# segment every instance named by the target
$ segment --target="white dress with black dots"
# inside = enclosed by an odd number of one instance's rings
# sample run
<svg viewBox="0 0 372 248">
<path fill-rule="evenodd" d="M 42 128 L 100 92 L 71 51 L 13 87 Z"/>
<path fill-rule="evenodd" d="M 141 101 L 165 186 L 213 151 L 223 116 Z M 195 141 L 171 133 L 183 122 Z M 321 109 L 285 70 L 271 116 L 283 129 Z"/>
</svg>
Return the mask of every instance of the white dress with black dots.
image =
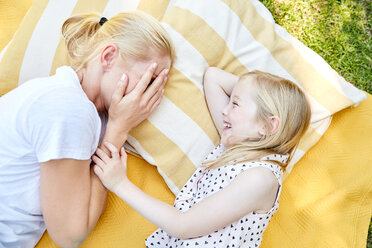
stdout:
<svg viewBox="0 0 372 248">
<path fill-rule="evenodd" d="M 198 168 L 178 194 L 175 200 L 174 206 L 183 213 L 205 198 L 210 196 L 227 186 L 237 176 L 242 172 L 247 169 L 255 167 L 264 167 L 270 169 L 278 180 L 279 187 L 277 197 L 273 206 L 267 213 L 260 213 L 252 212 L 231 224 L 208 235 L 185 240 L 176 238 L 169 235 L 164 231 L 160 229 L 157 230 L 145 240 L 146 247 L 177 248 L 184 247 L 220 248 L 243 247 L 257 247 L 261 244 L 263 233 L 267 226 L 271 218 L 278 208 L 279 204 L 278 200 L 280 193 L 282 184 L 281 179 L 283 172 L 280 166 L 264 160 L 271 160 L 281 162 L 287 161 L 289 155 L 282 155 L 274 154 L 263 158 L 259 161 L 227 165 L 214 169 Z M 216 159 L 226 148 L 221 144 L 215 148 L 207 157 L 206 160 Z"/>
</svg>

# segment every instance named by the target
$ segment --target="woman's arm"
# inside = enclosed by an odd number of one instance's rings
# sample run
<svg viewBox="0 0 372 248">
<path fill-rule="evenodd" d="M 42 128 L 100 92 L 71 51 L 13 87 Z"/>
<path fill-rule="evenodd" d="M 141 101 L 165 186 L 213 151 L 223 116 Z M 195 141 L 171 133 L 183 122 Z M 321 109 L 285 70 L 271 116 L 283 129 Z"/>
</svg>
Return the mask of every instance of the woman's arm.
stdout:
<svg viewBox="0 0 372 248">
<path fill-rule="evenodd" d="M 54 241 L 62 247 L 76 247 L 80 245 L 96 224 L 105 207 L 106 197 L 106 189 L 91 168 L 88 160 L 60 159 L 41 163 L 41 197 L 43 213 L 44 218 L 48 232 Z M 127 78 L 122 78 L 118 85 L 113 97 L 109 112 L 109 121 L 103 138 L 103 142 L 107 141 L 113 143 L 117 147 L 121 147 L 127 139 L 128 131 L 150 115 L 156 108 L 159 104 L 163 95 L 162 90 L 167 79 L 167 71 L 163 71 L 157 78 L 150 87 L 147 88 L 156 67 L 151 67 L 146 72 L 134 90 L 129 94 L 124 96 L 127 82 Z M 99 152 L 106 152 L 109 154 L 108 150 L 103 149 Z"/>
<path fill-rule="evenodd" d="M 97 177 L 92 171 L 88 160 L 60 159 L 41 163 L 40 187 L 43 215 L 48 232 L 54 241 L 59 245 L 63 247 L 76 247 L 80 245 L 95 225 L 104 209 L 106 200 L 106 190 Z"/>
<path fill-rule="evenodd" d="M 205 72 L 203 81 L 205 94 L 206 99 L 208 106 L 210 112 L 217 130 L 221 134 L 223 127 L 223 122 L 222 111 L 224 107 L 228 104 L 232 91 L 235 85 L 238 81 L 239 77 L 215 67 L 209 67 Z"/>
<path fill-rule="evenodd" d="M 225 226 L 230 224 L 253 211 L 267 211 L 272 208 L 274 202 L 276 197 L 278 186 L 277 179 L 269 169 L 263 168 L 253 168 L 241 173 L 230 185 L 211 196 L 201 201 L 186 212 L 182 213 L 172 206 L 165 203 L 146 194 L 129 181 L 126 175 L 126 155 L 123 149 L 121 151 L 121 157 L 114 146 L 107 144 L 108 149 L 112 152 L 112 158 L 106 155 L 93 158 L 97 165 L 94 170 L 106 187 L 112 191 L 131 206 L 145 218 L 171 235 L 178 238 L 186 239 L 208 234 Z"/>
</svg>

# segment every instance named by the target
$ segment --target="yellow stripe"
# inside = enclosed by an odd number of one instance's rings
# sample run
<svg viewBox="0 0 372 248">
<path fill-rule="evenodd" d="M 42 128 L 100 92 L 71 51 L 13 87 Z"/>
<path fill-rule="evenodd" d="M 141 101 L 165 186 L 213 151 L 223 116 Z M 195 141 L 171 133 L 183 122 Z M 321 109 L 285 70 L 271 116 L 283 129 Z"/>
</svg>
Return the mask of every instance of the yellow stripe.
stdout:
<svg viewBox="0 0 372 248">
<path fill-rule="evenodd" d="M 272 55 L 285 70 L 298 82 L 304 87 L 305 91 L 309 93 L 322 105 L 332 113 L 336 112 L 342 108 L 342 106 L 349 106 L 353 104 L 351 100 L 341 93 L 327 80 L 289 43 L 276 34 L 273 24 L 265 20 L 256 10 L 251 1 L 241 0 L 231 1 L 223 0 L 239 17 L 242 23 L 251 33 L 255 39 L 266 47 L 272 54 Z"/>
<path fill-rule="evenodd" d="M 0 66 L 0 96 L 18 86 L 19 75 L 22 64 L 23 59 L 28 43 L 31 38 L 33 31 L 39 20 L 48 3 L 48 0 L 39 0 L 34 2 L 25 18 L 28 22 L 22 22 L 17 32 L 17 35 L 13 39 L 2 59 Z"/>
<path fill-rule="evenodd" d="M 98 1 L 97 0 L 95 4 L 90 3 L 92 2 L 88 0 L 79 0 L 76 4 L 71 14 L 71 16 L 73 15 L 85 13 L 94 12 L 102 13 L 108 2 L 108 0 L 104 0 Z M 67 65 L 69 64 L 68 60 L 67 51 L 63 38 L 62 40 L 62 37 L 57 47 L 55 55 L 53 61 L 50 73 L 50 75 L 55 74 L 56 69 L 61 66 L 63 65 Z"/>
<path fill-rule="evenodd" d="M 12 38 L 23 18 L 31 6 L 32 0 L 27 0 L 17 1 L 17 4 L 14 3 L 14 0 L 2 0 L 0 3 L 0 31 L 1 29 L 0 36 L 0 51 L 5 47 Z"/>
<path fill-rule="evenodd" d="M 196 86 L 178 70 L 172 67 L 169 74 L 171 80 L 167 84 L 165 88 L 165 96 L 170 100 L 199 126 L 207 135 L 212 141 L 217 146 L 219 142 L 219 135 L 214 125 L 207 106 L 206 104 L 203 104 L 205 101 L 204 95 L 200 91 L 200 89 Z"/>
<path fill-rule="evenodd" d="M 240 76 L 243 74 L 248 72 L 248 70 L 232 53 L 221 36 L 214 31 L 205 21 L 188 10 L 174 6 L 168 13 L 164 19 L 165 22 L 169 24 L 172 28 L 182 35 L 191 45 L 193 45 L 206 60 L 210 66 L 215 66 L 234 74 Z M 212 43 L 214 47 L 210 47 Z"/>
<path fill-rule="evenodd" d="M 170 2 L 170 0 L 157 0 L 156 2 L 152 0 L 141 0 L 137 8 L 137 9 L 145 12 L 151 15 L 160 21 L 163 17 L 168 6 Z"/>
<path fill-rule="evenodd" d="M 196 169 L 196 168 L 187 156 L 183 152 L 179 147 L 170 140 L 147 120 L 144 120 L 140 125 L 133 129 L 132 129 L 130 133 L 151 156 L 155 161 L 158 166 L 164 173 L 180 190 L 183 186 Z"/>
</svg>

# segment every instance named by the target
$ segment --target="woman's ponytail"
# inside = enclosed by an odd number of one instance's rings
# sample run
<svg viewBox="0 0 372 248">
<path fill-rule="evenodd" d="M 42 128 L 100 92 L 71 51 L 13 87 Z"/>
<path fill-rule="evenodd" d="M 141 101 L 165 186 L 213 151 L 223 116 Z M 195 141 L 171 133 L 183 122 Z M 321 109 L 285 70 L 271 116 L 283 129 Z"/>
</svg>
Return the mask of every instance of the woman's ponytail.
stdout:
<svg viewBox="0 0 372 248">
<path fill-rule="evenodd" d="M 92 41 L 96 40 L 91 38 L 96 35 L 98 30 L 101 26 L 99 22 L 101 17 L 101 16 L 95 13 L 91 13 L 89 14 L 85 14 L 73 16 L 69 18 L 63 23 L 62 28 L 62 35 L 65 41 L 66 47 L 71 60 L 72 67 L 79 67 L 74 69 L 80 69 L 78 64 L 81 62 L 81 58 L 89 54 L 89 50 L 92 49 Z"/>
</svg>

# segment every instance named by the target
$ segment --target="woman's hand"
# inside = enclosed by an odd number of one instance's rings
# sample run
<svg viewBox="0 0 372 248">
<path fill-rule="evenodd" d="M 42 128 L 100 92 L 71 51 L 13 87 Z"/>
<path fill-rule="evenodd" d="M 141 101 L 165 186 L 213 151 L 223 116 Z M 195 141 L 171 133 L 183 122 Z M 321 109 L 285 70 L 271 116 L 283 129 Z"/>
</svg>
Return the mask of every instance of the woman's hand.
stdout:
<svg viewBox="0 0 372 248">
<path fill-rule="evenodd" d="M 103 143 L 110 152 L 111 156 L 111 159 L 104 151 L 99 148 L 96 150 L 96 154 L 92 158 L 95 163 L 94 170 L 95 174 L 99 177 L 105 187 L 114 193 L 118 186 L 126 180 L 128 180 L 127 175 L 127 155 L 123 147 L 121 148 L 120 153 L 116 147 L 112 144 L 108 142 Z"/>
<path fill-rule="evenodd" d="M 120 134 L 127 134 L 134 127 L 144 120 L 148 118 L 151 113 L 157 108 L 160 103 L 163 96 L 164 86 L 168 78 L 168 70 L 166 69 L 161 72 L 150 86 L 149 84 L 157 67 L 157 63 L 153 63 L 146 71 L 134 89 L 126 95 L 124 95 L 128 84 L 128 77 L 124 74 L 118 85 L 118 86 L 113 95 L 110 107 L 108 112 L 109 114 L 109 118 L 107 128 L 110 128 L 116 131 Z"/>
</svg>

